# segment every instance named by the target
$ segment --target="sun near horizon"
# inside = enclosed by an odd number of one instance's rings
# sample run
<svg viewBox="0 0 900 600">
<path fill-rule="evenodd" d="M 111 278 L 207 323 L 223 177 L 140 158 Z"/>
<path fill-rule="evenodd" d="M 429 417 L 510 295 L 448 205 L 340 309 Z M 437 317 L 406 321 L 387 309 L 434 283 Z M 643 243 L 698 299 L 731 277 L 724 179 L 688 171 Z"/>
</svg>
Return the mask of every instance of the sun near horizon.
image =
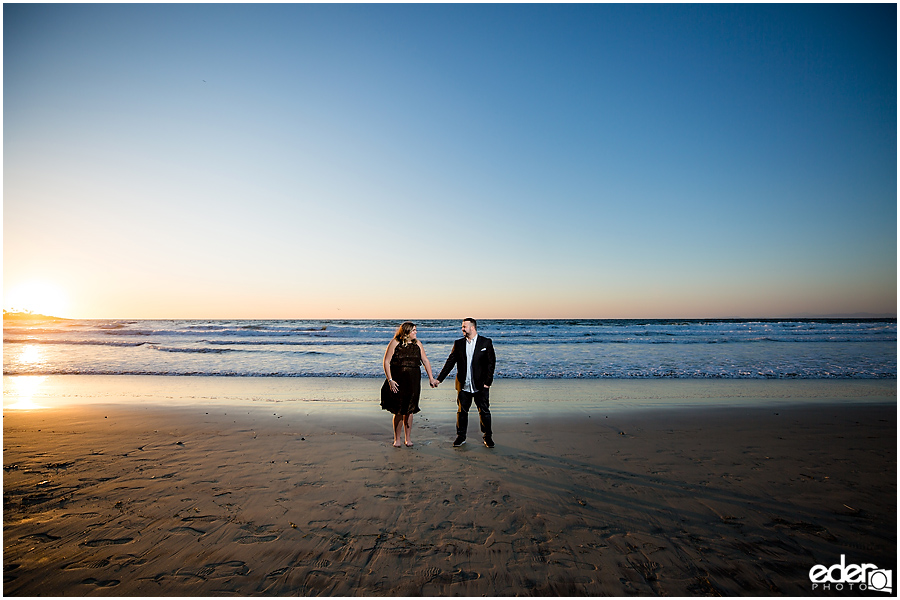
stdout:
<svg viewBox="0 0 900 600">
<path fill-rule="evenodd" d="M 57 285 L 46 281 L 38 280 L 32 280 L 13 286 L 8 292 L 4 290 L 3 310 L 12 313 L 32 313 L 38 315 L 66 318 L 73 317 L 69 313 L 70 305 L 69 298 L 65 291 Z"/>
</svg>

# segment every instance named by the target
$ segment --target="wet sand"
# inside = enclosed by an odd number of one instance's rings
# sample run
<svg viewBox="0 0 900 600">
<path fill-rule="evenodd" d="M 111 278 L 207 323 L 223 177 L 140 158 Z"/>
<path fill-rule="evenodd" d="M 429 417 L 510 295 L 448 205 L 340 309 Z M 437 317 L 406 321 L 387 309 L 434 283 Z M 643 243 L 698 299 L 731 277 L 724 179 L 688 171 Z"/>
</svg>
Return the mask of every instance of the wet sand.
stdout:
<svg viewBox="0 0 900 600">
<path fill-rule="evenodd" d="M 415 448 L 392 448 L 389 414 L 354 402 L 255 402 L 177 406 L 151 397 L 138 404 L 105 403 L 61 405 L 46 410 L 4 410 L 4 594 L 9 595 L 361 595 L 496 596 L 523 595 L 814 595 L 808 573 L 815 564 L 870 563 L 896 571 L 896 397 L 840 402 L 635 410 L 606 410 L 600 405 L 539 410 L 526 403 L 494 403 L 496 449 L 480 446 L 473 414 L 468 445 L 452 449 L 452 404 L 444 403 L 415 417 Z"/>
</svg>

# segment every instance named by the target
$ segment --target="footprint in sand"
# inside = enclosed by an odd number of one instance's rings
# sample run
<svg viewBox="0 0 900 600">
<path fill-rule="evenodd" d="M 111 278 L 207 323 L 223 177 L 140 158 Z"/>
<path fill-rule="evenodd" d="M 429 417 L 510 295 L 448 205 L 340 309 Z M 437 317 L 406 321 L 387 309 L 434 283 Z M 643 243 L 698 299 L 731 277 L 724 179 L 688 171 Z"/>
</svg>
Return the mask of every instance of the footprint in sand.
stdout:
<svg viewBox="0 0 900 600">
<path fill-rule="evenodd" d="M 218 520 L 218 517 L 211 515 L 197 515 L 195 516 L 191 516 L 183 517 L 182 520 L 184 522 L 192 522 L 197 521 L 210 522 Z"/>
<path fill-rule="evenodd" d="M 508 524 L 506 528 L 502 530 L 503 533 L 509 535 L 513 535 L 519 532 L 524 527 L 524 523 L 517 518 L 513 518 Z"/>
<path fill-rule="evenodd" d="M 449 521 L 444 521 L 436 525 L 432 525 L 430 528 L 431 531 L 436 531 L 447 530 L 451 528 L 453 524 Z"/>
<path fill-rule="evenodd" d="M 440 577 L 442 573 L 442 570 L 436 567 L 431 567 L 426 569 L 422 572 L 425 579 L 426 583 Z"/>
<path fill-rule="evenodd" d="M 98 587 L 112 587 L 116 586 L 120 584 L 120 580 L 98 580 L 93 578 L 89 578 L 82 581 L 81 583 L 87 585 L 94 585 Z"/>
<path fill-rule="evenodd" d="M 126 538 L 104 539 L 92 540 L 84 542 L 78 545 L 88 547 L 99 547 L 113 545 L 117 545 L 126 544 L 134 540 L 133 538 L 125 537 Z"/>
<path fill-rule="evenodd" d="M 245 544 L 264 543 L 273 541 L 279 538 L 279 534 L 269 531 L 274 526 L 270 525 L 256 526 L 246 525 L 241 528 L 244 533 L 238 534 L 234 541 L 241 544 Z"/>
<path fill-rule="evenodd" d="M 478 579 L 482 576 L 478 573 L 473 571 L 465 571 L 460 569 L 450 572 L 443 572 L 440 568 L 433 567 L 422 571 L 427 583 L 436 580 L 446 583 L 456 583 Z"/>
<path fill-rule="evenodd" d="M 182 577 L 187 576 L 193 576 L 205 580 L 217 578 L 222 578 L 234 576 L 245 576 L 249 574 L 250 568 L 242 561 L 230 561 L 221 563 L 212 563 L 205 565 L 195 572 L 189 571 L 178 571 L 177 575 Z"/>
<path fill-rule="evenodd" d="M 32 534 L 21 537 L 20 539 L 29 539 L 36 540 L 43 543 L 50 542 L 61 539 L 59 536 L 55 536 L 51 534 L 46 532 L 41 532 L 43 533 Z"/>
<path fill-rule="evenodd" d="M 111 562 L 107 559 L 101 559 L 92 561 L 80 563 L 73 563 L 64 567 L 64 569 L 96 569 L 108 567 Z"/>
<path fill-rule="evenodd" d="M 206 535 L 206 532 L 192 527 L 186 526 L 181 527 L 177 527 L 170 530 L 171 533 L 185 533 L 200 536 Z"/>
<path fill-rule="evenodd" d="M 336 580 L 346 575 L 346 571 L 338 570 L 334 571 L 328 570 L 321 570 L 313 569 L 306 574 L 306 585 L 315 588 L 323 588 L 327 586 L 332 586 Z"/>
<path fill-rule="evenodd" d="M 278 535 L 271 534 L 269 535 L 258 536 L 252 535 L 246 535 L 235 538 L 234 542 L 241 544 L 245 544 L 264 543 L 273 541 L 278 539 Z"/>
<path fill-rule="evenodd" d="M 32 494 L 23 497 L 20 504 L 24 507 L 27 507 L 48 502 L 54 500 L 55 498 L 53 494 L 47 493 L 38 493 Z"/>
</svg>

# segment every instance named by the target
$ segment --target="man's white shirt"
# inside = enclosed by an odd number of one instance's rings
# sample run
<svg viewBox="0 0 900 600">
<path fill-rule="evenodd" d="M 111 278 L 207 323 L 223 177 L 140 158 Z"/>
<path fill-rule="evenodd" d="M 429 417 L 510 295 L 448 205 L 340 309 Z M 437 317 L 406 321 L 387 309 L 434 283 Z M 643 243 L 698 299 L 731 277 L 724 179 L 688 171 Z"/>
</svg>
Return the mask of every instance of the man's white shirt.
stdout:
<svg viewBox="0 0 900 600">
<path fill-rule="evenodd" d="M 475 392 L 472 379 L 472 361 L 478 336 L 477 334 L 470 340 L 466 337 L 467 376 L 463 390 L 464 391 L 471 393 Z"/>
</svg>

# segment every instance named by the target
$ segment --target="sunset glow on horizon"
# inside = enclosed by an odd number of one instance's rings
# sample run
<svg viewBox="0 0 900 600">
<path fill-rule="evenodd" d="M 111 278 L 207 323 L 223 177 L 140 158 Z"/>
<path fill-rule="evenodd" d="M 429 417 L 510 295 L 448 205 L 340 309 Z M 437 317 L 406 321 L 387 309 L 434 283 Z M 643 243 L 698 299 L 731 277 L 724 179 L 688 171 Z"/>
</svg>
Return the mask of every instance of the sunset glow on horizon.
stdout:
<svg viewBox="0 0 900 600">
<path fill-rule="evenodd" d="M 69 304 L 67 295 L 63 290 L 54 284 L 38 280 L 32 280 L 19 284 L 15 284 L 10 288 L 4 287 L 4 309 L 13 312 L 30 312 L 50 316 L 65 317 L 69 316 Z"/>
<path fill-rule="evenodd" d="M 594 318 L 766 318 L 845 315 L 895 316 L 897 302 L 896 5 L 611 5 L 4 4 L 4 308 L 71 318 L 257 319 Z"/>
</svg>

